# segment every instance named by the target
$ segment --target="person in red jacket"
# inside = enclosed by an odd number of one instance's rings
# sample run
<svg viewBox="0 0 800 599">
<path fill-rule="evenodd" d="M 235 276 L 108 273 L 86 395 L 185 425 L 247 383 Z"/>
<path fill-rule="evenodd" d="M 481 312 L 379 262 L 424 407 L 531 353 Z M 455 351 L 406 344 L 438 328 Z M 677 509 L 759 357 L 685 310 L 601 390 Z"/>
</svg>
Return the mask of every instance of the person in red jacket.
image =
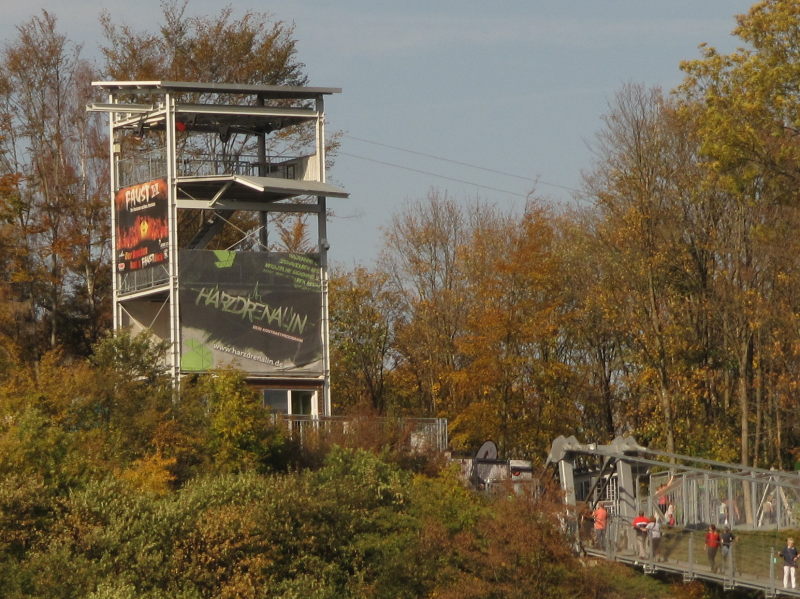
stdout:
<svg viewBox="0 0 800 599">
<path fill-rule="evenodd" d="M 716 562 L 716 555 L 721 543 L 721 538 L 719 533 L 716 528 L 716 526 L 712 524 L 708 528 L 705 538 L 705 544 L 708 558 L 711 570 L 712 573 L 716 573 L 717 569 Z"/>
<path fill-rule="evenodd" d="M 638 557 L 642 560 L 647 558 L 646 546 L 647 532 L 647 526 L 650 522 L 648 518 L 644 516 L 644 512 L 640 511 L 638 516 L 632 520 L 632 524 L 635 530 Z"/>
<path fill-rule="evenodd" d="M 608 512 L 602 503 L 598 503 L 593 513 L 594 523 L 595 545 L 597 548 L 605 550 L 606 546 L 605 538 L 608 519 Z"/>
</svg>

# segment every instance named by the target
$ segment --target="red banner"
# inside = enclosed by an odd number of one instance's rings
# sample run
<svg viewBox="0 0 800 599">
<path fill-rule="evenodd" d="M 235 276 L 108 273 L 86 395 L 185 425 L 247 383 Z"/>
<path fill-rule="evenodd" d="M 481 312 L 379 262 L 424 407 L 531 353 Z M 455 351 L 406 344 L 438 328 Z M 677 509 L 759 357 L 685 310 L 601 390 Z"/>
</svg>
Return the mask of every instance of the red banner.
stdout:
<svg viewBox="0 0 800 599">
<path fill-rule="evenodd" d="M 168 200 L 166 179 L 159 179 L 119 189 L 115 197 L 116 235 L 115 257 L 117 272 L 135 271 L 167 261 L 168 233 Z"/>
</svg>

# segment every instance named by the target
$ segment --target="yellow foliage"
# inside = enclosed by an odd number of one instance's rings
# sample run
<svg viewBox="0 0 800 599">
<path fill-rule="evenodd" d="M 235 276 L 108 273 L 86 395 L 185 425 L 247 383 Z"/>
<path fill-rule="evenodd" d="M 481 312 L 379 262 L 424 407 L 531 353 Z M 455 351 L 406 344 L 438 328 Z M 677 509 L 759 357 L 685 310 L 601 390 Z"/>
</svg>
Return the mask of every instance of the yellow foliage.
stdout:
<svg viewBox="0 0 800 599">
<path fill-rule="evenodd" d="M 164 495 L 170 491 L 170 485 L 176 480 L 171 470 L 176 464 L 176 458 L 166 458 L 157 452 L 150 455 L 134 461 L 129 467 L 119 473 L 119 478 L 130 483 L 137 489 L 159 495 Z"/>
<path fill-rule="evenodd" d="M 500 421 L 496 403 L 490 397 L 480 401 L 475 401 L 469 405 L 454 418 L 449 427 L 451 447 L 457 451 L 472 450 L 486 440 L 497 438 L 497 433 L 500 426 Z"/>
</svg>

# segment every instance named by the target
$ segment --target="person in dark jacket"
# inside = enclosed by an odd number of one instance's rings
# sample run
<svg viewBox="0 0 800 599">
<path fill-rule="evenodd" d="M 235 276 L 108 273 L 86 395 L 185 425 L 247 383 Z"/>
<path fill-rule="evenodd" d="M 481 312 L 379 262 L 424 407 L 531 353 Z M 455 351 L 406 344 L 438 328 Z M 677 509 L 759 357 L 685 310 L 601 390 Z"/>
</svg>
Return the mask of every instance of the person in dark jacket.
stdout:
<svg viewBox="0 0 800 599">
<path fill-rule="evenodd" d="M 786 546 L 777 554 L 784 559 L 784 565 L 783 588 L 789 588 L 789 582 L 791 582 L 791 588 L 796 589 L 796 564 L 798 556 L 798 552 L 794 545 L 794 540 L 788 537 Z"/>
<path fill-rule="evenodd" d="M 723 568 L 727 567 L 727 569 L 731 574 L 735 574 L 735 564 L 733 560 L 733 553 L 732 546 L 735 540 L 735 537 L 728 525 L 720 535 L 721 541 L 721 549 L 723 560 Z"/>
</svg>

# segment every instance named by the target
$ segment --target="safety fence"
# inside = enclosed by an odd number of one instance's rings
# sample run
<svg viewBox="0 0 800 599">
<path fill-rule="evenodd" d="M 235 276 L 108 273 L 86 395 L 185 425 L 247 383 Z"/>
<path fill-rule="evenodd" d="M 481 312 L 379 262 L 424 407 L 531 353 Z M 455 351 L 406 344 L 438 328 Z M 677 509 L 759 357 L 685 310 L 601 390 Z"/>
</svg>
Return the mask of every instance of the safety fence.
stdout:
<svg viewBox="0 0 800 599">
<path fill-rule="evenodd" d="M 184 156 L 176 160 L 176 174 L 180 177 L 192 177 L 231 174 L 251 176 L 265 176 L 289 179 L 303 179 L 311 156 L 266 155 L 261 159 L 254 155 L 197 154 L 190 156 Z M 165 148 L 158 148 L 153 150 L 139 153 L 129 158 L 117 160 L 115 188 L 120 188 L 168 176 Z"/>
<path fill-rule="evenodd" d="M 702 579 L 718 583 L 726 589 L 741 588 L 761 591 L 768 597 L 783 595 L 800 597 L 800 573 L 796 573 L 798 589 L 791 589 L 791 580 L 785 589 L 783 585 L 784 561 L 778 554 L 786 544 L 787 537 L 783 531 L 733 531 L 734 539 L 729 547 L 721 547 L 710 551 L 705 542 L 707 528 L 674 527 L 662 526 L 660 539 L 654 540 L 650 534 L 640 535 L 629 522 L 611 518 L 603 533 L 594 529 L 594 522 L 587 518 L 581 518 L 573 525 L 577 527 L 578 550 L 587 554 L 640 567 L 647 573 L 662 571 L 682 575 L 684 581 Z"/>
<path fill-rule="evenodd" d="M 302 443 L 307 440 L 326 440 L 332 442 L 340 442 L 350 440 L 359 440 L 367 444 L 372 439 L 380 441 L 390 440 L 412 451 L 446 451 L 448 443 L 447 420 L 443 418 L 402 418 L 294 415 L 274 414 L 275 421 L 285 423 L 292 437 Z"/>
<path fill-rule="evenodd" d="M 747 471 L 675 471 L 665 466 L 663 471 L 651 473 L 648 482 L 648 494 L 639 504 L 641 509 L 651 513 L 658 508 L 665 509 L 671 503 L 677 523 L 685 524 L 714 524 L 721 528 L 725 526 L 764 530 L 797 528 L 798 524 L 798 510 L 800 506 L 800 477 L 795 473 L 751 469 Z"/>
</svg>

